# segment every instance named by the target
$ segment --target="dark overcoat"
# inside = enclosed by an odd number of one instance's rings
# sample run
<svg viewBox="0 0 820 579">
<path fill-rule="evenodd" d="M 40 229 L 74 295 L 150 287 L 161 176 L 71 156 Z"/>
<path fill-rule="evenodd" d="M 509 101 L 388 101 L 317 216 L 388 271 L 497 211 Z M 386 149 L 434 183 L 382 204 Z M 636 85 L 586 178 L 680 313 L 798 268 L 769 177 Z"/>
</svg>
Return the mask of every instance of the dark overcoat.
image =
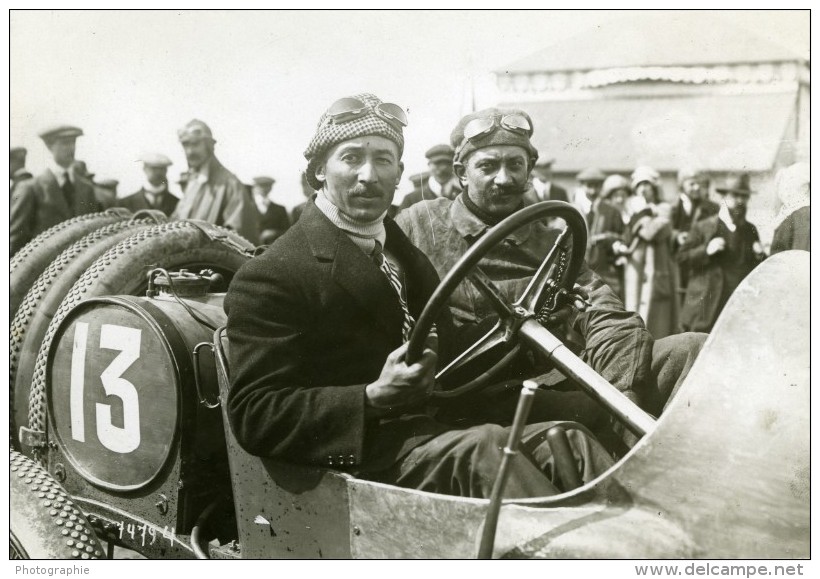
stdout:
<svg viewBox="0 0 820 579">
<path fill-rule="evenodd" d="M 15 187 L 11 197 L 10 210 L 10 250 L 12 255 L 38 234 L 62 222 L 77 216 L 97 211 L 99 207 L 92 186 L 83 180 L 77 179 L 73 183 L 75 191 L 73 201 L 70 207 L 54 173 L 47 169 L 36 177 L 22 182 Z"/>
<path fill-rule="evenodd" d="M 291 226 L 286 207 L 272 202 L 267 207 L 264 214 L 259 213 L 259 224 L 260 238 L 263 243 L 269 242 L 283 234 Z"/>
<path fill-rule="evenodd" d="M 771 247 L 771 254 L 792 249 L 797 249 L 810 251 L 810 206 L 805 206 L 791 213 L 775 230 Z"/>
<path fill-rule="evenodd" d="M 553 200 L 569 202 L 569 196 L 567 192 L 564 188 L 559 186 L 554 183 L 550 183 L 550 188 L 548 194 L 548 198 L 543 200 Z M 531 184 L 524 193 L 524 201 L 525 205 L 531 205 L 542 201 L 534 188 Z"/>
<path fill-rule="evenodd" d="M 589 267 L 599 275 L 604 281 L 618 296 L 623 296 L 622 275 L 620 268 L 615 265 L 615 255 L 613 249 L 613 245 L 616 240 L 622 240 L 626 229 L 620 212 L 615 208 L 601 200 L 594 209 L 594 213 L 592 219 L 587 214 L 588 236 L 588 244 L 586 257 Z"/>
<path fill-rule="evenodd" d="M 438 198 L 438 196 L 426 187 L 422 189 L 417 188 L 403 198 L 399 206 L 399 212 L 410 207 L 415 204 L 425 200 L 434 200 Z"/>
<path fill-rule="evenodd" d="M 115 206 L 123 207 L 133 212 L 149 209 L 157 209 L 163 212 L 166 216 L 170 216 L 178 204 L 179 200 L 176 196 L 167 191 L 162 195 L 159 207 L 155 207 L 150 204 L 146 198 L 145 189 L 141 188 L 139 191 L 122 199 L 118 200 Z"/>
<path fill-rule="evenodd" d="M 402 344 L 401 331 L 403 316 L 395 291 L 373 261 L 321 213 L 311 199 L 298 222 L 264 252 L 243 265 L 233 279 L 224 302 L 228 318 L 227 331 L 230 344 L 231 391 L 228 400 L 229 419 L 240 444 L 251 453 L 296 463 L 339 468 L 353 472 L 382 471 L 415 447 L 448 429 L 418 409 L 390 419 L 376 419 L 365 416 L 365 386 L 378 378 L 388 354 Z M 410 243 L 392 219 L 385 218 L 386 250 L 396 256 L 402 265 L 410 313 L 417 318 L 438 283 L 439 277 L 427 258 Z M 445 316 L 438 322 L 440 343 L 446 342 L 449 325 Z"/>
<path fill-rule="evenodd" d="M 679 199 L 672 208 L 671 222 L 673 233 L 673 250 L 677 251 L 680 248 L 676 244 L 675 238 L 679 232 L 689 232 L 694 224 L 707 218 L 717 214 L 720 208 L 718 204 L 708 199 L 703 199 L 694 208 L 691 215 L 687 215 L 683 208 L 683 204 Z"/>
<path fill-rule="evenodd" d="M 682 246 L 677 255 L 677 262 L 688 271 L 689 280 L 680 316 L 680 323 L 684 331 L 709 332 L 717 319 L 724 305 L 723 297 L 735 288 L 724 286 L 727 282 L 719 257 L 706 255 L 706 246 L 718 234 L 719 224 L 719 216 L 715 215 L 692 225 L 687 242 Z M 750 248 L 759 237 L 755 226 L 748 221 L 739 226 L 739 231 Z M 747 263 L 741 264 L 749 273 L 760 260 L 750 259 Z"/>
</svg>

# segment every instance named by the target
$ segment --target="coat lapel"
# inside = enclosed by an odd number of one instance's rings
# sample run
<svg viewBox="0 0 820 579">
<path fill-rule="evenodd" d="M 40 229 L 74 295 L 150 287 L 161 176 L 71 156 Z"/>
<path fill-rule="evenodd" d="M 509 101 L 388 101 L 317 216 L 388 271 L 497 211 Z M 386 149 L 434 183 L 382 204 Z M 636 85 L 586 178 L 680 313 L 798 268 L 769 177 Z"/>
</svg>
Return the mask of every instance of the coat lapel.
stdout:
<svg viewBox="0 0 820 579">
<path fill-rule="evenodd" d="M 689 228 L 690 232 L 695 223 L 696 223 L 700 220 L 702 204 L 698 204 L 694 209 L 692 215 L 692 219 Z"/>
<path fill-rule="evenodd" d="M 69 207 L 65 199 L 62 189 L 61 189 L 55 176 L 50 170 L 46 170 L 41 176 L 43 189 L 45 196 L 49 199 L 49 203 L 57 206 L 62 213 L 67 219 L 73 216 L 73 208 Z"/>
<path fill-rule="evenodd" d="M 203 186 L 201 193 L 204 199 L 208 199 L 209 204 L 206 220 L 219 225 L 224 225 L 223 210 L 223 205 L 225 201 L 226 191 L 226 180 L 225 175 L 226 171 L 216 157 L 212 157 L 208 181 Z"/>
<path fill-rule="evenodd" d="M 162 200 L 160 204 L 160 210 L 167 215 L 170 215 L 174 210 L 178 202 L 174 196 L 167 190 L 163 195 Z"/>
<path fill-rule="evenodd" d="M 78 179 L 74 183 L 75 191 L 74 206 L 72 209 L 72 215 L 80 215 L 97 211 L 99 207 L 94 191 L 94 187 L 90 182 Z"/>
<path fill-rule="evenodd" d="M 175 198 L 172 193 L 166 190 L 161 196 L 161 200 L 158 207 L 154 207 L 149 201 L 145 188 L 141 188 L 138 196 L 134 200 L 133 210 L 149 209 L 158 210 L 169 216 L 176 207 Z"/>
<path fill-rule="evenodd" d="M 148 209 L 153 209 L 153 208 L 148 199 L 145 189 L 143 188 L 138 196 L 134 200 L 133 207 L 133 211 Z"/>
<path fill-rule="evenodd" d="M 593 218 L 589 228 L 591 236 L 597 235 L 601 232 L 602 226 L 602 217 L 601 213 L 602 211 L 601 206 L 602 202 L 599 202 L 596 207 L 593 203 L 593 207 L 589 210 L 593 212 Z"/>
<path fill-rule="evenodd" d="M 347 292 L 355 302 L 389 334 L 393 336 L 400 334 L 403 316 L 396 294 L 386 277 L 369 257 L 364 254 L 347 236 L 344 232 L 332 224 L 310 200 L 306 206 L 300 221 L 305 229 L 312 253 L 320 261 L 332 261 L 331 278 Z"/>
<path fill-rule="evenodd" d="M 222 213 L 222 208 L 225 196 L 226 189 L 224 184 L 213 184 L 209 182 L 203 186 L 202 192 L 203 198 L 208 199 L 209 205 L 206 220 L 219 225 L 224 225 L 224 221 Z"/>
</svg>

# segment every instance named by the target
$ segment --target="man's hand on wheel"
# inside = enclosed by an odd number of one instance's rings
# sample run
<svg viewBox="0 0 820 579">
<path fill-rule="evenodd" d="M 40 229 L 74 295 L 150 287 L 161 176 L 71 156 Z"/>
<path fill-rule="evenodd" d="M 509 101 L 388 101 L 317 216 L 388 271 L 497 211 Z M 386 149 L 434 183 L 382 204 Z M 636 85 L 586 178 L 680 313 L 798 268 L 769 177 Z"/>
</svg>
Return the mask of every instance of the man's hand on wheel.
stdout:
<svg viewBox="0 0 820 579">
<path fill-rule="evenodd" d="M 437 361 L 438 339 L 435 327 L 433 328 L 425 341 L 424 352 L 419 360 L 409 365 L 406 360 L 407 342 L 389 354 L 378 379 L 366 387 L 366 403 L 374 415 L 384 416 L 425 401 L 432 391 L 435 383 L 435 373 Z"/>
</svg>

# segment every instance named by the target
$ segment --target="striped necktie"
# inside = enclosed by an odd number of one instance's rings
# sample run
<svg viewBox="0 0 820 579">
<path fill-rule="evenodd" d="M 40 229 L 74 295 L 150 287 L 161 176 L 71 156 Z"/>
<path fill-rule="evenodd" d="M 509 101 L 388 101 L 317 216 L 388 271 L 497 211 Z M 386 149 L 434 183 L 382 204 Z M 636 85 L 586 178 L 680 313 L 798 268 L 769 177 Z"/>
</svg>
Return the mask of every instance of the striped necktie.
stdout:
<svg viewBox="0 0 820 579">
<path fill-rule="evenodd" d="M 374 260 L 381 270 L 386 276 L 391 285 L 398 295 L 400 305 L 403 312 L 402 335 L 404 342 L 408 341 L 415 321 L 409 311 L 403 288 L 398 273 L 395 268 L 383 254 L 381 243 L 376 239 L 373 254 Z"/>
</svg>

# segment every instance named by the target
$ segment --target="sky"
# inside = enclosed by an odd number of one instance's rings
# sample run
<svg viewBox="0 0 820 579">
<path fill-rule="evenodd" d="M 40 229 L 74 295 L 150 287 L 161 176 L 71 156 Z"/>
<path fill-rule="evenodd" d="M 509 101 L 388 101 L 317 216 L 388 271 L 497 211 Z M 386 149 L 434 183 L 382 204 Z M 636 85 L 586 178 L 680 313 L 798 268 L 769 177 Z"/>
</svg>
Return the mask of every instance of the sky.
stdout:
<svg viewBox="0 0 820 579">
<path fill-rule="evenodd" d="M 290 207 L 302 200 L 299 174 L 306 164 L 302 153 L 323 110 L 339 97 L 367 91 L 407 109 L 410 121 L 405 133 L 405 177 L 426 169 L 425 149 L 445 141 L 460 116 L 470 111 L 472 93 L 478 108 L 497 104 L 492 70 L 575 35 L 587 33 L 594 42 L 596 25 L 611 19 L 639 18 L 661 26 L 669 14 L 626 11 L 221 11 L 12 11 L 10 18 L 10 142 L 29 148 L 28 167 L 36 173 L 44 167 L 47 151 L 35 134 L 42 128 L 58 121 L 81 126 L 86 134 L 78 141 L 77 154 L 99 178 L 118 178 L 121 196 L 138 190 L 142 180 L 140 155 L 155 151 L 168 155 L 174 162 L 169 174 L 174 181 L 186 165 L 175 131 L 193 117 L 209 123 L 217 141 L 216 152 L 223 164 L 245 181 L 263 173 L 277 178 L 273 199 Z M 809 51 L 809 17 L 807 11 L 703 11 L 702 18 L 720 17 L 804 55 Z M 406 178 L 396 199 L 410 187 Z"/>
</svg>

